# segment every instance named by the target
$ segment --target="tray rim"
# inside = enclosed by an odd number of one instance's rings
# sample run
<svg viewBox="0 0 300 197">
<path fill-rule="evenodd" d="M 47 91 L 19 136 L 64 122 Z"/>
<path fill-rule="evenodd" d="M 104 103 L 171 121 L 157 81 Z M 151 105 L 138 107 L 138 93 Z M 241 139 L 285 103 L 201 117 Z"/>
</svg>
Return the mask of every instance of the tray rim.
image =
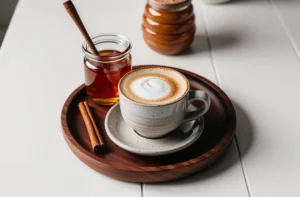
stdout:
<svg viewBox="0 0 300 197">
<path fill-rule="evenodd" d="M 174 69 L 182 73 L 187 74 L 195 78 L 200 79 L 217 92 L 222 99 L 228 109 L 230 116 L 230 120 L 228 128 L 226 133 L 224 136 L 215 146 L 205 153 L 189 160 L 183 161 L 178 163 L 159 166 L 152 167 L 150 166 L 137 166 L 123 165 L 119 163 L 115 162 L 108 161 L 90 152 L 83 147 L 77 141 L 73 136 L 70 131 L 67 122 L 66 116 L 68 112 L 69 107 L 74 98 L 78 93 L 84 89 L 85 83 L 76 88 L 68 97 L 63 106 L 61 113 L 61 122 L 62 130 L 64 137 L 70 147 L 70 143 L 82 154 L 92 159 L 96 162 L 101 162 L 101 164 L 106 166 L 113 167 L 120 170 L 134 172 L 156 172 L 167 171 L 181 168 L 189 166 L 203 161 L 212 157 L 220 151 L 215 151 L 215 149 L 219 150 L 226 149 L 232 140 L 234 136 L 236 128 L 236 115 L 233 104 L 225 92 L 215 84 L 209 80 L 202 76 L 192 72 L 179 68 L 168 66 L 147 64 L 144 65 L 136 65 L 131 67 L 134 69 L 141 68 L 151 66 L 157 66 L 169 68 Z M 71 146 L 72 152 L 76 151 Z M 75 153 L 76 155 L 79 153 Z"/>
</svg>

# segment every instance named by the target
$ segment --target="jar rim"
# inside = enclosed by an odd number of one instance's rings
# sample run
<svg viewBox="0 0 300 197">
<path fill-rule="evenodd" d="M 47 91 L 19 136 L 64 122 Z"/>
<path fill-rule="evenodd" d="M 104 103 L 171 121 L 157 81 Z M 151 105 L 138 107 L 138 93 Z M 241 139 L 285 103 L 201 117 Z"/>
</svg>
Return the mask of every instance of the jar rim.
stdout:
<svg viewBox="0 0 300 197">
<path fill-rule="evenodd" d="M 188 7 L 191 4 L 192 0 L 175 0 L 171 2 L 170 1 L 154 0 L 147 0 L 147 2 L 153 9 L 165 12 L 176 12 L 181 11 Z"/>
<path fill-rule="evenodd" d="M 93 42 L 95 45 L 109 42 L 114 43 L 125 46 L 126 47 L 124 51 L 120 52 L 120 54 L 119 55 L 109 56 L 103 57 L 94 55 L 89 49 L 89 47 L 86 41 L 83 42 L 82 46 L 82 50 L 86 58 L 96 62 L 100 62 L 106 63 L 118 61 L 126 57 L 127 54 L 129 54 L 132 48 L 132 44 L 131 42 L 126 36 L 119 34 L 105 33 L 107 34 L 102 34 L 92 37 L 91 38 Z"/>
</svg>

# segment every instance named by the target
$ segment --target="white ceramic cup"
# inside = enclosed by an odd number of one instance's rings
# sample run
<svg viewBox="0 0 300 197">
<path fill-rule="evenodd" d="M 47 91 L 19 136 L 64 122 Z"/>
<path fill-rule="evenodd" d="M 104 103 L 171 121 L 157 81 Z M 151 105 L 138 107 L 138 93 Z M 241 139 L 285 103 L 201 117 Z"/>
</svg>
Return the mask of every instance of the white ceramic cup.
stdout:
<svg viewBox="0 0 300 197">
<path fill-rule="evenodd" d="M 190 90 L 190 86 L 188 81 L 184 75 L 173 69 L 164 67 L 154 66 L 149 66 L 138 69 L 126 74 L 119 82 L 119 87 L 120 107 L 122 116 L 125 122 L 139 134 L 144 137 L 149 138 L 158 138 L 166 135 L 170 132 L 175 129 L 180 125 L 185 122 L 194 120 L 199 118 L 205 114 L 208 110 L 210 106 L 210 99 L 208 95 L 203 91 L 199 90 Z M 174 101 L 169 103 L 161 104 L 149 104 L 136 102 L 127 97 L 120 87 L 125 80 L 123 79 L 127 78 L 127 80 L 134 74 L 132 73 L 138 72 L 143 69 L 151 69 L 151 72 L 156 71 L 155 69 L 160 69 L 159 72 L 163 69 L 167 70 L 169 73 L 180 76 L 180 83 L 186 83 L 186 87 L 187 89 L 184 94 Z M 186 111 L 189 105 L 195 100 L 199 100 L 203 102 L 202 107 L 194 111 L 190 112 Z"/>
</svg>

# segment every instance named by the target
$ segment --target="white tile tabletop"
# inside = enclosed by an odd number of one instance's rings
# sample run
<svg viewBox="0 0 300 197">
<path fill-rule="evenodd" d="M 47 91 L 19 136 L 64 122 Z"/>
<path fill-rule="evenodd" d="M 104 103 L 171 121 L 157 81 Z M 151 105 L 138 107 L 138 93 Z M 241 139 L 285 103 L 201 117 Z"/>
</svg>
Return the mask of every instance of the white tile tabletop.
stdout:
<svg viewBox="0 0 300 197">
<path fill-rule="evenodd" d="M 161 64 L 185 69 L 206 77 L 221 87 L 233 101 L 237 114 L 238 125 L 236 137 L 225 157 L 217 164 L 208 170 L 183 180 L 160 184 L 126 183 L 109 178 L 90 169 L 74 156 L 63 139 L 60 124 L 60 114 L 63 103 L 72 90 L 84 82 L 81 46 L 83 39 L 63 7 L 63 0 L 20 0 L 0 50 L 0 88 L 2 93 L 0 99 L 0 196 L 10 197 L 25 196 L 33 197 L 46 196 L 91 196 L 172 197 L 182 196 L 233 197 L 280 197 L 284 196 L 295 197 L 300 196 L 300 114 L 300 21 L 300 1 L 292 0 L 235 0 L 230 3 L 219 5 L 203 5 L 198 0 L 193 1 L 196 17 L 197 30 L 195 39 L 189 51 L 185 54 L 177 56 L 166 56 L 158 54 L 147 47 L 142 38 L 141 23 L 145 1 L 137 0 L 124 1 L 120 0 L 73 0 L 88 30 L 92 35 L 110 32 L 124 34 L 133 41 L 133 64 Z"/>
</svg>

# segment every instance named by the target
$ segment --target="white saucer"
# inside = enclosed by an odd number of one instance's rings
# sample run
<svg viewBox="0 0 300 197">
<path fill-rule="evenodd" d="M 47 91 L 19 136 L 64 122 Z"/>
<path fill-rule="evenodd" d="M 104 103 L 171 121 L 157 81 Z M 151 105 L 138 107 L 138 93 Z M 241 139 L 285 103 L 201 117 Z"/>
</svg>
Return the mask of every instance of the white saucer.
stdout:
<svg viewBox="0 0 300 197">
<path fill-rule="evenodd" d="M 107 133 L 109 137 L 115 144 L 124 149 L 128 151 L 133 153 L 142 155 L 153 156 L 164 155 L 176 152 L 185 148 L 189 146 L 197 140 L 201 135 L 203 131 L 204 127 L 204 121 L 203 117 L 197 120 L 188 122 L 183 124 L 178 128 L 173 131 L 168 135 L 162 138 L 156 139 L 150 139 L 142 137 L 138 134 L 130 127 L 126 124 L 121 114 L 119 103 L 113 106 L 108 112 L 105 119 L 105 128 Z M 187 110 L 193 110 L 196 108 L 191 105 Z"/>
</svg>

